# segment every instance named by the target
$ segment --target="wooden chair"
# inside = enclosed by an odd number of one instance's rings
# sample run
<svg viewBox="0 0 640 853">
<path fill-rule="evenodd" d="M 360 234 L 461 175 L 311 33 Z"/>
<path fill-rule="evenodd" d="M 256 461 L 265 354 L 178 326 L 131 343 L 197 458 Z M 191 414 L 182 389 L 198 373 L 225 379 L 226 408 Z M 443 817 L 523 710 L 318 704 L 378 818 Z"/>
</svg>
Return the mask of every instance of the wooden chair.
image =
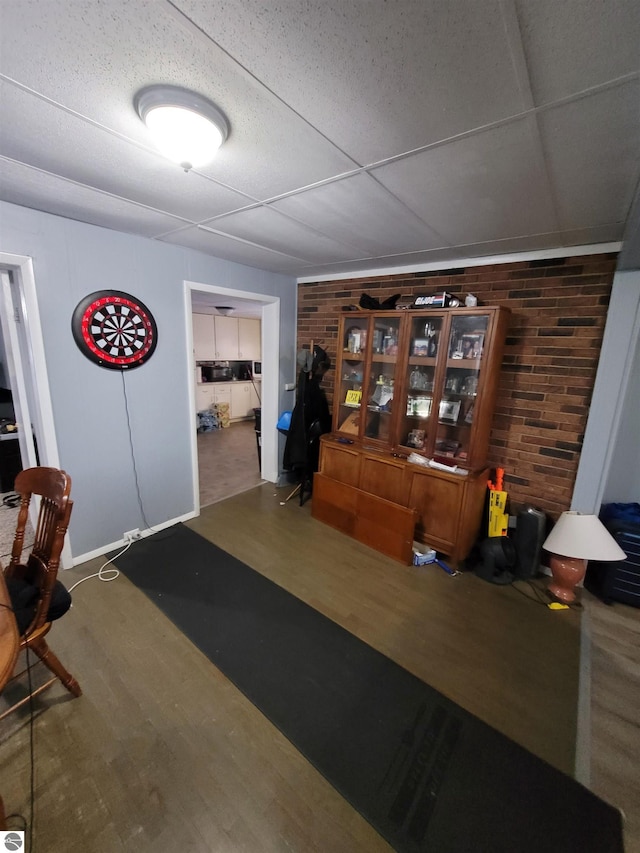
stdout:
<svg viewBox="0 0 640 853">
<path fill-rule="evenodd" d="M 15 479 L 15 491 L 20 494 L 21 500 L 10 563 L 4 573 L 20 636 L 20 650 L 31 649 L 53 674 L 50 679 L 32 691 L 32 696 L 39 694 L 59 679 L 74 697 L 80 696 L 82 691 L 77 681 L 64 667 L 48 646 L 45 637 L 54 621 L 65 613 L 71 605 L 71 597 L 57 577 L 60 558 L 73 504 L 70 499 L 71 479 L 64 471 L 48 467 L 35 467 L 21 471 Z M 26 561 L 21 561 L 30 502 L 35 495 L 40 501 L 33 545 Z M 30 700 L 28 695 L 1 713 L 0 720 Z M 13 676 L 12 681 L 21 676 L 22 672 Z"/>
</svg>

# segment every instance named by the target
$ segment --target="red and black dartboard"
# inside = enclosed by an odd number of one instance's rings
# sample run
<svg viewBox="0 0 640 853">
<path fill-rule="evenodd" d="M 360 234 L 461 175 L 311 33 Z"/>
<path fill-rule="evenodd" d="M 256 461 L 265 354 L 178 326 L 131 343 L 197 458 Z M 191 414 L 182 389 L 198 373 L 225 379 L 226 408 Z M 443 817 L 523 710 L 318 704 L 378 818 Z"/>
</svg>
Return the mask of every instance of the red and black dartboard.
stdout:
<svg viewBox="0 0 640 853">
<path fill-rule="evenodd" d="M 148 308 L 139 300 L 127 293 L 112 290 L 94 292 L 79 302 L 72 316 L 72 332 L 77 345 L 86 357 L 105 368 L 117 370 L 133 369 L 147 361 L 154 352 L 157 342 L 157 326 Z"/>
</svg>

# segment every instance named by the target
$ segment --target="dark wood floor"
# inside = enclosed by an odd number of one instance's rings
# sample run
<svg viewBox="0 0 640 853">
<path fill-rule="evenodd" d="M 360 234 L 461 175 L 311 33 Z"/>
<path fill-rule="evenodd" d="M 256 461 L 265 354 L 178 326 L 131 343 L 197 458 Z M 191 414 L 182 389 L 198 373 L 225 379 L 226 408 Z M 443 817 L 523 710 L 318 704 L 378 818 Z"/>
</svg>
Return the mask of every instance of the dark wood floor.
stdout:
<svg viewBox="0 0 640 853">
<path fill-rule="evenodd" d="M 291 745 L 142 594 L 122 576 L 111 584 L 89 579 L 75 590 L 73 610 L 54 626 L 50 642 L 83 686 L 84 696 L 70 701 L 58 685 L 47 693 L 35 727 L 36 799 L 35 813 L 36 853 L 111 853 L 123 851 L 382 851 L 390 848 Z M 311 519 L 310 503 L 283 502 L 290 489 L 278 489 L 268 483 L 207 507 L 189 526 L 283 586 L 492 725 L 565 772 L 574 772 L 579 669 L 580 615 L 577 611 L 553 613 L 509 587 L 492 586 L 468 574 L 452 578 L 436 566 L 405 567 Z M 28 812 L 29 774 L 29 727 L 16 730 L 16 720 L 0 731 L 0 786 L 8 811 Z M 98 569 L 98 560 L 64 573 L 66 585 Z"/>
</svg>

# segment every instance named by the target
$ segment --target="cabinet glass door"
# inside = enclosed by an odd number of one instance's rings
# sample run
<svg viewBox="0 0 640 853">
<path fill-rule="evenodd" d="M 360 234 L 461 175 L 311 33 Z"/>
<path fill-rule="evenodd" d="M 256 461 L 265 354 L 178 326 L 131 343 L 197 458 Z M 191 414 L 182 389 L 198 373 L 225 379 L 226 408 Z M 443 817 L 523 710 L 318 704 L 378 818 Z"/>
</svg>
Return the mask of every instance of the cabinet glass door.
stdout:
<svg viewBox="0 0 640 853">
<path fill-rule="evenodd" d="M 366 408 L 365 437 L 387 443 L 391 443 L 391 421 L 393 409 L 400 330 L 400 317 L 376 316 L 373 320 L 370 345 L 370 359 L 367 372 L 368 382 L 366 393 Z"/>
<path fill-rule="evenodd" d="M 441 340 L 443 320 L 441 316 L 426 317 L 411 318 L 408 358 L 404 386 L 406 390 L 406 400 L 403 405 L 403 413 L 400 423 L 399 441 L 403 446 L 420 451 L 427 450 L 432 443 L 432 437 L 429 433 L 430 427 L 436 420 L 432 417 L 436 366 Z"/>
<path fill-rule="evenodd" d="M 339 373 L 333 405 L 336 410 L 335 425 L 336 430 L 354 438 L 360 435 L 360 418 L 365 374 L 369 319 L 357 319 L 351 325 L 344 322 L 342 348 L 338 369 Z"/>
<path fill-rule="evenodd" d="M 456 315 L 451 321 L 445 373 L 439 403 L 434 457 L 464 465 L 469 458 L 470 446 L 476 400 L 482 370 L 484 347 L 489 319 L 488 315 Z"/>
</svg>

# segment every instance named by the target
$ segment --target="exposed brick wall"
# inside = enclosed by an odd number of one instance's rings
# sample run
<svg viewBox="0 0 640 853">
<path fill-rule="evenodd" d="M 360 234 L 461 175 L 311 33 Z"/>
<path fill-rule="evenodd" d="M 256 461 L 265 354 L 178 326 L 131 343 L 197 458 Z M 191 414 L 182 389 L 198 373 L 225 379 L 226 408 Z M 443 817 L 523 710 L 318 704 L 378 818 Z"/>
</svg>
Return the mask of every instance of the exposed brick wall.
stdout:
<svg viewBox="0 0 640 853">
<path fill-rule="evenodd" d="M 462 300 L 470 292 L 477 296 L 481 305 L 505 305 L 512 310 L 489 449 L 488 464 L 505 468 L 505 488 L 509 493 L 511 512 L 515 513 L 526 503 L 542 509 L 554 519 L 570 505 L 599 357 L 617 254 L 589 256 L 503 264 L 415 274 L 300 284 L 298 295 L 298 348 L 309 344 L 311 340 L 326 348 L 335 366 L 338 323 L 344 305 L 356 305 L 364 292 L 381 301 L 395 294 L 429 294 L 446 290 Z M 329 371 L 325 384 L 330 400 L 334 373 Z"/>
</svg>

